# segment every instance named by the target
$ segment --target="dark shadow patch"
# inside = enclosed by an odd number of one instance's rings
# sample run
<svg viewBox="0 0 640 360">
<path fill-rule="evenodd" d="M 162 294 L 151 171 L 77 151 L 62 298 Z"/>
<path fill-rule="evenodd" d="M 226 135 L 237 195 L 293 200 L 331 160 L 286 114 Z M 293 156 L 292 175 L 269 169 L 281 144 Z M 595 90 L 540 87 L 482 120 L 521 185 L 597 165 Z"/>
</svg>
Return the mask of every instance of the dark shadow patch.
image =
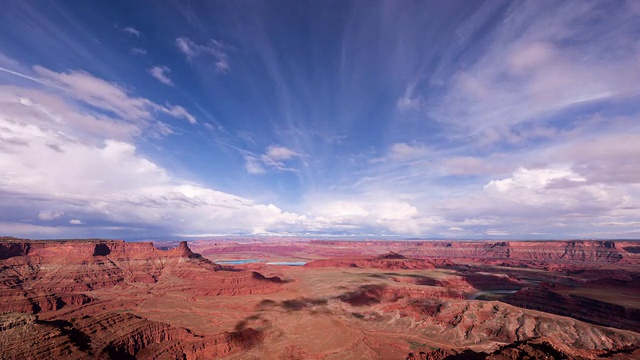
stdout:
<svg viewBox="0 0 640 360">
<path fill-rule="evenodd" d="M 386 286 L 384 285 L 370 284 L 372 285 L 363 285 L 357 290 L 345 293 L 336 297 L 341 301 L 347 303 L 353 306 L 367 306 L 380 303 L 382 297 Z"/>
<path fill-rule="evenodd" d="M 304 309 L 306 307 L 306 303 L 300 300 L 295 299 L 293 300 L 286 300 L 281 303 L 282 308 L 288 311 L 295 311 Z"/>
<path fill-rule="evenodd" d="M 240 331 L 245 329 L 249 323 L 251 321 L 255 320 L 259 320 L 261 319 L 260 315 L 254 314 L 238 322 L 235 327 L 235 331 Z"/>
<path fill-rule="evenodd" d="M 628 247 L 623 247 L 622 249 L 628 252 L 636 254 L 640 254 L 640 246 L 626 246 Z"/>
<path fill-rule="evenodd" d="M 109 345 L 104 351 L 110 359 L 115 360 L 135 360 L 135 356 L 130 354 L 124 348 L 111 345 Z"/>
<path fill-rule="evenodd" d="M 473 273 L 466 272 L 462 273 L 459 272 L 458 275 L 463 276 L 466 281 L 476 289 L 483 291 L 500 290 L 521 290 L 524 286 L 523 284 L 515 281 L 507 277 L 496 276 L 492 275 L 481 274 L 473 272 Z"/>
<path fill-rule="evenodd" d="M 108 245 L 103 243 L 99 243 L 101 244 L 96 244 L 94 248 L 93 256 L 104 256 L 109 255 L 111 251 Z"/>
<path fill-rule="evenodd" d="M 263 299 L 256 307 L 258 311 L 261 311 L 272 308 L 277 305 L 277 302 L 269 299 Z"/>
<path fill-rule="evenodd" d="M 383 275 L 377 274 L 369 274 L 368 277 L 379 279 L 387 279 L 387 277 Z"/>
<path fill-rule="evenodd" d="M 231 265 L 223 265 L 215 264 L 215 268 L 219 271 L 235 272 L 239 272 L 244 271 L 244 269 L 239 267 L 235 267 Z"/>
<path fill-rule="evenodd" d="M 263 334 L 261 331 L 251 328 L 246 328 L 231 332 L 227 335 L 227 339 L 226 339 L 229 344 L 237 345 L 244 350 L 250 349 L 256 346 L 262 342 L 263 338 Z"/>
<path fill-rule="evenodd" d="M 36 320 L 36 323 L 53 327 L 57 328 L 61 334 L 67 336 L 72 344 L 82 351 L 86 352 L 90 355 L 93 355 L 91 348 L 91 339 L 88 335 L 77 329 L 72 326 L 74 325 L 70 322 L 65 320 L 52 320 L 48 321 L 42 320 Z"/>
<path fill-rule="evenodd" d="M 252 273 L 252 277 L 257 280 L 264 281 L 266 281 L 274 283 L 282 284 L 290 282 L 290 280 L 284 280 L 277 276 L 269 277 L 267 277 L 257 272 L 253 271 Z"/>
<path fill-rule="evenodd" d="M 289 311 L 298 311 L 309 307 L 316 306 L 326 305 L 328 302 L 328 300 L 320 298 L 315 299 L 303 298 L 298 298 L 300 299 L 295 299 L 282 301 L 280 305 L 284 310 Z"/>
</svg>

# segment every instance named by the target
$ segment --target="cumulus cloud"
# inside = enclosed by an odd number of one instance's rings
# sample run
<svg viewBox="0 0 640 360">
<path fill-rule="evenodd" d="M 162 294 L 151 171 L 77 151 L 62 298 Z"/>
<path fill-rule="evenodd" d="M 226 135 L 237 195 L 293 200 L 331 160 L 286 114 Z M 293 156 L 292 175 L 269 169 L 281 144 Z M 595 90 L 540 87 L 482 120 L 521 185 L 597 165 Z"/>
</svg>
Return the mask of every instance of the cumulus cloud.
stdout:
<svg viewBox="0 0 640 360">
<path fill-rule="evenodd" d="M 491 180 L 484 188 L 485 191 L 500 193 L 513 193 L 518 191 L 531 190 L 542 190 L 548 188 L 549 185 L 562 181 L 578 183 L 585 183 L 585 178 L 575 173 L 569 169 L 558 168 L 544 169 L 528 169 L 520 167 L 513 173 L 512 177 L 500 180 Z"/>
<path fill-rule="evenodd" d="M 171 71 L 168 67 L 164 66 L 155 66 L 149 69 L 148 68 L 148 72 L 155 78 L 162 83 L 169 86 L 174 86 L 174 84 L 170 78 L 168 77 L 171 72 Z"/>
<path fill-rule="evenodd" d="M 227 52 L 228 46 L 221 41 L 211 39 L 207 44 L 198 44 L 186 37 L 181 37 L 174 40 L 177 47 L 186 57 L 188 61 L 194 61 L 196 58 L 201 57 L 213 59 L 215 70 L 220 73 L 228 73 L 230 66 L 229 56 Z"/>
<path fill-rule="evenodd" d="M 0 178 L 0 190 L 5 196 L 5 207 L 11 194 L 19 199 L 10 204 L 17 209 L 33 207 L 43 203 L 57 204 L 60 210 L 38 212 L 39 220 L 50 221 L 66 213 L 72 213 L 85 219 L 93 219 L 91 223 L 113 224 L 130 229 L 156 229 L 171 233 L 205 233 L 215 231 L 227 233 L 246 233 L 284 230 L 306 223 L 304 216 L 286 212 L 273 205 L 265 205 L 240 197 L 181 180 L 173 176 L 165 169 L 138 153 L 136 146 L 126 142 L 106 139 L 100 144 L 86 143 L 68 133 L 43 129 L 35 125 L 24 123 L 24 118 L 13 115 L 9 119 L 3 114 L 0 118 L 0 126 L 14 137 L 23 140 L 28 146 L 13 145 L 8 152 L 0 152 L 0 167 L 8 170 Z M 62 152 L 52 149 L 51 144 L 61 148 Z M 69 224 L 79 225 L 75 217 Z M 41 234 L 40 229 L 26 229 Z M 30 233 L 15 233 L 19 235 L 29 235 Z"/>
<path fill-rule="evenodd" d="M 311 199 L 312 203 L 310 213 L 316 226 L 327 229 L 342 229 L 364 233 L 368 231 L 382 233 L 411 234 L 415 235 L 422 234 L 432 231 L 434 227 L 440 226 L 444 220 L 437 216 L 425 216 L 413 205 L 407 201 L 382 197 L 375 200 L 367 200 L 348 198 L 342 195 L 338 200 L 334 194 L 316 195 Z"/>
<path fill-rule="evenodd" d="M 0 153 L 0 190 L 3 200 L 0 210 L 3 231 L 19 236 L 57 237 L 61 234 L 81 236 L 108 236 L 122 230 L 130 235 L 138 232 L 165 234 L 225 233 L 238 234 L 302 231 L 309 223 L 305 216 L 284 211 L 275 205 L 258 203 L 252 200 L 212 189 L 177 177 L 140 152 L 134 141 L 148 122 L 152 122 L 159 112 L 196 122 L 185 109 L 178 106 L 161 106 L 143 98 L 133 96 L 129 90 L 82 72 L 57 73 L 38 66 L 35 73 L 49 86 L 55 86 L 64 91 L 52 92 L 46 87 L 41 89 L 7 85 L 0 85 L 0 142 L 2 146 Z M 284 147 L 271 147 L 263 156 L 276 162 L 289 161 L 298 155 Z M 7 209 L 20 214 L 31 214 L 30 224 L 9 221 Z M 73 214 L 64 227 L 58 220 L 65 214 Z M 107 115 L 93 113 L 93 108 L 109 110 Z M 56 231 L 50 228 L 55 221 Z"/>
<path fill-rule="evenodd" d="M 513 234 L 545 233 L 545 229 L 556 229 L 547 232 L 557 234 L 560 227 L 574 236 L 593 230 L 595 219 L 628 219 L 632 212 L 625 210 L 637 197 L 637 189 L 615 187 L 599 183 L 591 183 L 584 177 L 566 166 L 535 168 L 518 168 L 509 177 L 487 181 L 481 192 L 473 191 L 465 192 L 463 196 L 450 197 L 433 203 L 442 215 L 454 226 L 468 230 L 482 231 L 485 235 L 498 235 L 503 231 Z M 509 224 L 509 230 L 499 229 L 505 224 Z"/>
</svg>

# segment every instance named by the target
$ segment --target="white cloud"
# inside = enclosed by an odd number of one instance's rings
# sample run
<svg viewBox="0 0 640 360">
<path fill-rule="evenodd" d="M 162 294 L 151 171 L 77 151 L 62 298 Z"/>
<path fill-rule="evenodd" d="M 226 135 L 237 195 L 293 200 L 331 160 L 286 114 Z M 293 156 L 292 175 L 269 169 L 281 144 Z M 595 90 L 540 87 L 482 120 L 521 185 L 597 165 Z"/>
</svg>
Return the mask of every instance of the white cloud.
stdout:
<svg viewBox="0 0 640 360">
<path fill-rule="evenodd" d="M 259 159 L 254 156 L 250 155 L 247 155 L 244 157 L 245 161 L 245 167 L 246 171 L 250 174 L 258 175 L 266 173 L 266 171 L 262 165 L 262 163 Z"/>
<path fill-rule="evenodd" d="M 149 69 L 148 68 L 148 72 L 155 78 L 162 83 L 169 86 L 174 86 L 174 83 L 172 81 L 168 76 L 169 75 L 171 71 L 168 67 L 164 66 L 155 66 Z"/>
<path fill-rule="evenodd" d="M 38 218 L 41 220 L 53 220 L 65 214 L 64 213 L 59 211 L 46 210 L 43 210 L 38 213 Z"/>
<path fill-rule="evenodd" d="M 287 160 L 300 155 L 292 150 L 288 148 L 281 146 L 270 146 L 264 156 L 270 160 L 273 161 Z"/>
<path fill-rule="evenodd" d="M 535 2 L 514 2 L 506 19 L 500 23 L 485 49 L 471 64 L 452 71 L 455 75 L 438 105 L 428 110 L 431 117 L 452 125 L 459 129 L 462 136 L 474 135 L 477 141 L 487 143 L 511 140 L 514 128 L 523 124 L 544 123 L 555 115 L 576 107 L 598 101 L 614 101 L 636 95 L 640 92 L 640 68 L 637 64 L 640 49 L 635 42 L 637 29 L 632 24 L 637 23 L 635 16 L 619 7 L 610 8 L 605 21 L 599 21 L 604 15 L 596 2 L 564 3 L 549 12 L 547 3 Z"/>
<path fill-rule="evenodd" d="M 279 171 L 296 172 L 297 170 L 291 166 L 291 162 L 295 159 L 299 159 L 303 157 L 301 154 L 286 147 L 278 145 L 272 145 L 267 148 L 264 154 L 258 155 L 252 154 L 254 153 L 245 152 L 244 156 L 245 162 L 245 169 L 250 174 L 265 174 L 268 168 Z"/>
<path fill-rule="evenodd" d="M 134 28 L 129 26 L 122 29 L 123 32 L 133 35 L 137 37 L 139 37 L 142 35 L 140 31 Z"/>
<path fill-rule="evenodd" d="M 309 221 L 305 216 L 284 211 L 276 206 L 257 203 L 252 200 L 208 188 L 177 177 L 139 152 L 133 141 L 158 112 L 195 121 L 184 108 L 177 106 L 160 106 L 146 99 L 132 96 L 129 90 L 81 72 L 57 73 L 38 67 L 36 72 L 48 85 L 61 87 L 64 91 L 52 92 L 10 85 L 0 85 L 0 169 L 0 191 L 3 195 L 0 211 L 3 231 L 13 235 L 55 237 L 63 234 L 78 236 L 93 236 L 121 231 L 131 234 L 136 231 L 154 231 L 165 234 L 222 233 L 262 233 L 304 230 Z M 9 209 L 17 213 L 33 214 L 33 225 L 9 221 Z M 54 231 L 45 223 L 60 218 L 65 214 L 73 214 L 68 227 L 59 226 Z M 294 155 L 281 148 L 273 148 L 265 154 L 284 162 Z M 93 107 L 110 110 L 113 116 L 94 114 Z M 73 226 L 88 223 L 92 226 Z"/>
<path fill-rule="evenodd" d="M 121 86 L 96 77 L 84 71 L 71 71 L 64 73 L 58 73 L 39 66 L 34 66 L 34 71 L 40 76 L 39 80 L 45 83 L 63 90 L 68 95 L 89 105 L 114 114 L 123 119 L 138 123 L 151 121 L 155 112 L 163 112 L 176 117 L 180 117 L 192 122 L 195 118 L 184 109 L 178 106 L 162 106 L 148 99 L 132 96 L 129 90 Z M 175 109 L 183 109 L 178 111 Z"/>
<path fill-rule="evenodd" d="M 159 110 L 170 115 L 177 118 L 182 118 L 186 119 L 189 123 L 194 124 L 198 123 L 197 122 L 196 118 L 192 115 L 184 108 L 182 106 L 176 105 L 168 105 L 167 107 L 163 107 Z"/>
<path fill-rule="evenodd" d="M 286 212 L 272 205 L 263 205 L 247 199 L 211 189 L 176 178 L 155 163 L 141 155 L 133 144 L 114 140 L 105 140 L 99 146 L 83 142 L 68 133 L 42 129 L 35 125 L 19 123 L 23 118 L 0 116 L 0 128 L 6 129 L 14 138 L 22 140 L 26 145 L 11 145 L 8 151 L 0 152 L 0 168 L 9 169 L 0 176 L 0 191 L 4 194 L 15 194 L 4 199 L 4 206 L 12 206 L 17 209 L 34 207 L 42 203 L 56 204 L 59 209 L 54 212 L 37 212 L 42 220 L 54 219 L 58 215 L 64 213 L 74 214 L 95 223 L 120 224 L 121 226 L 165 229 L 164 231 L 184 233 L 202 233 L 218 231 L 228 233 L 245 233 L 302 228 L 307 221 L 304 216 Z M 58 151 L 48 145 L 54 145 L 63 151 Z M 77 225 L 76 220 L 69 224 Z"/>
<path fill-rule="evenodd" d="M 485 191 L 491 192 L 506 193 L 523 190 L 544 190 L 550 185 L 560 181 L 576 183 L 584 183 L 586 179 L 570 170 L 565 168 L 545 169 L 527 169 L 521 167 L 514 172 L 511 178 L 500 180 L 492 180 L 484 187 Z"/>
<path fill-rule="evenodd" d="M 54 132 L 58 131 L 69 132 L 89 142 L 101 142 L 104 137 L 122 140 L 126 140 L 138 135 L 148 125 L 121 121 L 108 117 L 86 112 L 79 112 L 64 99 L 57 95 L 39 90 L 6 85 L 0 85 L 0 115 L 8 119 L 18 119 L 7 125 L 7 130 L 17 127 L 14 131 L 30 131 L 34 132 L 38 129 Z M 0 132 L 0 137 L 6 140 L 11 137 L 10 132 Z"/>
<path fill-rule="evenodd" d="M 424 105 L 424 99 L 420 96 L 414 96 L 409 94 L 405 94 L 405 95 L 398 99 L 396 106 L 400 111 L 404 112 L 421 110 Z"/>
<path fill-rule="evenodd" d="M 423 157 L 429 153 L 428 148 L 421 144 L 394 143 L 391 147 L 388 154 L 389 159 L 401 161 L 414 159 Z"/>
<path fill-rule="evenodd" d="M 640 166 L 637 165 L 640 154 L 640 134 L 632 132 L 626 128 L 626 133 L 608 132 L 601 132 L 592 136 L 585 136 L 571 140 L 548 149 L 545 155 L 552 159 L 561 159 L 567 162 L 571 162 L 573 170 L 585 177 L 590 183 L 621 184 L 627 184 L 640 183 Z"/>
<path fill-rule="evenodd" d="M 430 153 L 429 149 L 424 145 L 420 143 L 406 144 L 408 143 L 393 143 L 388 149 L 386 153 L 383 157 L 375 158 L 368 161 L 371 163 L 386 163 L 384 162 L 396 163 L 409 162 L 419 160 L 424 160 Z"/>
<path fill-rule="evenodd" d="M 370 200 L 366 200 L 335 194 L 318 194 L 308 199 L 310 218 L 319 229 L 331 230 L 342 229 L 358 232 L 372 231 L 378 233 L 390 233 L 418 235 L 431 232 L 433 228 L 443 224 L 443 219 L 437 216 L 425 216 L 415 206 L 404 200 L 390 198 L 382 195 Z"/>
<path fill-rule="evenodd" d="M 186 56 L 188 61 L 194 61 L 197 57 L 204 56 L 213 58 L 215 70 L 220 73 L 228 73 L 230 66 L 229 61 L 229 57 L 227 53 L 228 46 L 223 43 L 223 42 L 213 39 L 207 44 L 203 45 L 197 44 L 187 37 L 180 37 L 175 40 L 176 45 L 181 52 Z"/>
</svg>

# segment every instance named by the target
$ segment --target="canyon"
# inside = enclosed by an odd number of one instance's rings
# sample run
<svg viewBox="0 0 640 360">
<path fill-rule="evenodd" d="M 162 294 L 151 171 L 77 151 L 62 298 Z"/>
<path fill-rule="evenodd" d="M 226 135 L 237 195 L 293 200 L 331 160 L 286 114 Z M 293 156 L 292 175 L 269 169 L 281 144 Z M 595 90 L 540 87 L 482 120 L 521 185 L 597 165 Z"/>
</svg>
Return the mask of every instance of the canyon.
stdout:
<svg viewBox="0 0 640 360">
<path fill-rule="evenodd" d="M 634 359 L 640 356 L 640 241 L 587 240 L 559 241 L 481 241 L 367 240 L 353 241 L 290 239 L 205 239 L 189 242 L 132 242 L 98 239 L 70 240 L 31 240 L 0 237 L 0 359 L 467 359 Z M 258 259 L 263 261 L 230 265 L 224 261 Z M 283 266 L 276 263 L 305 263 L 301 266 Z"/>
</svg>

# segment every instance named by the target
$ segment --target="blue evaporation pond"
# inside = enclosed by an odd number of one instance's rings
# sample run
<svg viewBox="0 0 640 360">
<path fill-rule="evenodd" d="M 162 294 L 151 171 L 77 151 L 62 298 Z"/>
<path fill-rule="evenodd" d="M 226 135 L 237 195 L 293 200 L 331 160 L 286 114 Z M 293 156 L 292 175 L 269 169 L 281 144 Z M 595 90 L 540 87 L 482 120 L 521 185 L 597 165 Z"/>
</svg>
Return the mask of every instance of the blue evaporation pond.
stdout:
<svg viewBox="0 0 640 360">
<path fill-rule="evenodd" d="M 305 262 L 302 261 L 298 262 L 268 262 L 265 264 L 270 265 L 291 266 L 303 266 L 307 263 Z"/>
<path fill-rule="evenodd" d="M 224 265 L 237 265 L 251 263 L 259 262 L 263 262 L 266 260 L 260 259 L 244 259 L 242 260 L 219 260 L 213 261 L 217 264 Z"/>
</svg>

